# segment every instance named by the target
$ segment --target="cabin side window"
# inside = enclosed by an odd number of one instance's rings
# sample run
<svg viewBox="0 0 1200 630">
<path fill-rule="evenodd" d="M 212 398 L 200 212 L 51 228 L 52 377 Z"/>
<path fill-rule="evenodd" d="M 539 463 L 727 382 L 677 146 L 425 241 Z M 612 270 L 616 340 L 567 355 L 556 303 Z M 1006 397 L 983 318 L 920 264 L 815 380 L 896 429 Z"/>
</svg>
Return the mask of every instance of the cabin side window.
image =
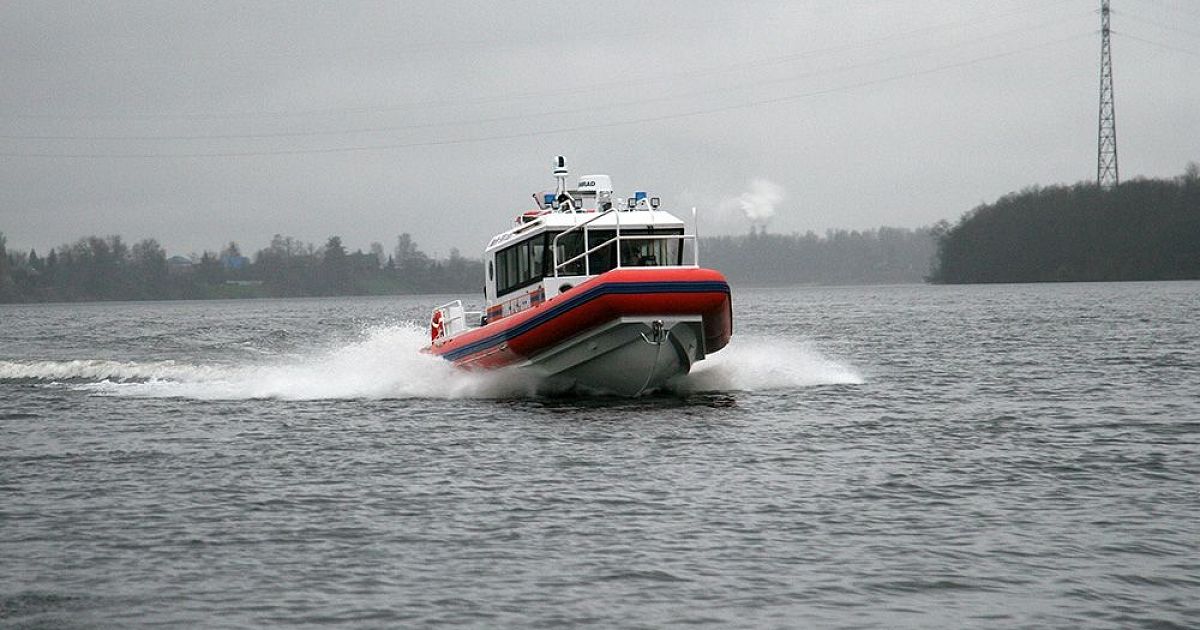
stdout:
<svg viewBox="0 0 1200 630">
<path fill-rule="evenodd" d="M 546 234 L 540 234 L 531 238 L 499 251 L 496 255 L 497 277 L 496 295 L 499 296 L 535 283 L 541 280 L 545 274 L 546 254 Z"/>
<path fill-rule="evenodd" d="M 546 263 L 547 265 L 546 254 L 547 249 L 546 238 L 546 234 L 541 237 L 531 241 L 531 267 L 532 271 L 539 279 L 543 277 L 547 274 Z"/>
<path fill-rule="evenodd" d="M 516 257 L 511 249 L 499 252 L 496 257 L 497 263 L 497 295 L 507 292 L 511 286 L 515 285 L 517 281 Z"/>
</svg>

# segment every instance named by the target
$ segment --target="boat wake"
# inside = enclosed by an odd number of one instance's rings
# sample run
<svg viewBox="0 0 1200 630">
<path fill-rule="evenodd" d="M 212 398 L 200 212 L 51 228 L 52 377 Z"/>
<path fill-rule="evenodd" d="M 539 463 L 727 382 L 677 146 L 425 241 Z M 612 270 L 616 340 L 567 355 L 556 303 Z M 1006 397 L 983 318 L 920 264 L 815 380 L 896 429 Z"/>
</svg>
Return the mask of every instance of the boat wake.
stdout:
<svg viewBox="0 0 1200 630">
<path fill-rule="evenodd" d="M 520 398 L 536 396 L 545 389 L 535 376 L 514 368 L 469 373 L 454 367 L 447 361 L 418 351 L 428 345 L 427 331 L 414 325 L 368 327 L 356 341 L 285 356 L 266 357 L 253 364 L 198 364 L 176 361 L 133 362 L 100 360 L 40 361 L 0 361 L 0 382 L 27 382 L 66 387 L 108 396 L 210 400 L 274 399 L 283 400 L 461 398 Z M 697 365 L 693 373 L 670 383 L 669 391 L 683 393 L 734 391 L 784 390 L 827 384 L 855 384 L 863 381 L 852 368 L 832 360 L 801 344 L 783 344 L 741 337 L 733 344 Z"/>
<path fill-rule="evenodd" d="M 670 383 L 671 390 L 684 393 L 697 392 L 789 390 L 820 385 L 862 384 L 865 380 L 853 367 L 829 358 L 807 344 L 789 341 L 741 337 L 719 352 L 698 363 L 691 373 Z"/>
</svg>

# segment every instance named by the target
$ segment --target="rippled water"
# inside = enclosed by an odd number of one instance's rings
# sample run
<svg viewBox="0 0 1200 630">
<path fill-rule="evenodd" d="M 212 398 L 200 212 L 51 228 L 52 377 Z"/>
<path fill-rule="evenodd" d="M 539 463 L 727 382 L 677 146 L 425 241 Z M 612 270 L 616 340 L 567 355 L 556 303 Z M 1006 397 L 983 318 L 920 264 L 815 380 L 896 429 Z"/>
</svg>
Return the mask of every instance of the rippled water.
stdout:
<svg viewBox="0 0 1200 630">
<path fill-rule="evenodd" d="M 8 306 L 0 314 L 0 627 L 474 626 L 717 627 L 1195 627 L 1200 606 L 1200 282 L 1014 286 L 819 288 L 735 291 L 735 335 L 731 345 L 666 393 L 639 400 L 539 397 L 519 374 L 461 374 L 417 352 L 426 334 L 414 325 L 439 298 Z"/>
</svg>

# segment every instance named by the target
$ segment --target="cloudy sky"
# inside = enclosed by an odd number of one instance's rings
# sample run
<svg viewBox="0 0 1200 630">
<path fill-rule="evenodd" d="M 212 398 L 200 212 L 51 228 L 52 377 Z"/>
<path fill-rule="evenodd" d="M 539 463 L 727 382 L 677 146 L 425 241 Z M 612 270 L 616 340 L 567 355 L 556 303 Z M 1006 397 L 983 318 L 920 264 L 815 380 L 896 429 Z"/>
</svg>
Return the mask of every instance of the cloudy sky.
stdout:
<svg viewBox="0 0 1200 630">
<path fill-rule="evenodd" d="M 550 163 L 555 154 L 567 155 L 573 174 L 609 173 L 620 195 L 639 188 L 661 197 L 669 208 L 700 207 L 702 230 L 744 232 L 743 211 L 777 232 L 930 224 L 1029 185 L 1081 181 L 1095 176 L 1100 3 L 1092 0 L 756 0 L 438 2 L 68 2 L 8 0 L 0 4 L 0 224 L 12 247 L 44 249 L 91 233 L 156 238 L 173 254 L 215 249 L 233 238 L 253 252 L 279 233 L 318 243 L 337 233 L 353 249 L 409 232 L 427 252 L 477 254 L 489 236 L 506 228 L 532 192 L 552 186 Z M 1113 16 L 1118 135 L 1122 176 L 1174 176 L 1200 157 L 1200 6 L 1192 0 L 1115 0 Z"/>
</svg>

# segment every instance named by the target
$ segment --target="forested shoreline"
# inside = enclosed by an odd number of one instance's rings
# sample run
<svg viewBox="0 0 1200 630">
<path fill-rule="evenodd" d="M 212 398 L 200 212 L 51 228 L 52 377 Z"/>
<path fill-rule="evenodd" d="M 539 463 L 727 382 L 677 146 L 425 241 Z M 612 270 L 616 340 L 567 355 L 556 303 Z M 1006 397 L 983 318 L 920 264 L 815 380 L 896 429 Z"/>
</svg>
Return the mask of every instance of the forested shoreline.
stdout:
<svg viewBox="0 0 1200 630">
<path fill-rule="evenodd" d="M 1173 179 L 1135 179 L 1107 191 L 1091 183 L 1028 189 L 971 210 L 953 226 L 943 226 L 937 241 L 937 262 L 929 280 L 938 283 L 1005 283 L 1200 279 L 1200 168 L 1191 163 L 1184 175 Z"/>
<path fill-rule="evenodd" d="M 892 228 L 783 235 L 754 229 L 748 235 L 701 238 L 700 263 L 722 271 L 735 286 L 763 286 L 912 283 L 993 283 L 1200 279 L 1200 167 L 1192 163 L 1185 174 L 1173 179 L 1135 179 L 1107 191 L 1091 183 L 1025 189 L 969 211 L 954 225 L 944 222 L 930 228 Z M 351 253 L 336 235 L 319 247 L 281 234 L 248 257 L 234 241 L 219 250 L 172 258 L 154 238 L 129 244 L 120 236 L 87 236 L 44 253 L 9 250 L 0 232 L 0 303 L 247 298 L 480 292 L 483 275 L 482 260 L 452 251 L 446 260 L 423 253 L 409 234 L 400 235 L 389 252 L 379 242 Z"/>
<path fill-rule="evenodd" d="M 868 230 L 829 230 L 822 236 L 813 233 L 783 235 L 757 231 L 748 235 L 702 238 L 700 246 L 701 265 L 722 271 L 734 285 L 757 286 L 887 284 L 920 283 L 930 272 L 936 245 L 931 227 L 914 229 L 882 227 Z"/>
<path fill-rule="evenodd" d="M 369 251 L 348 251 L 338 236 L 333 236 L 321 247 L 277 234 L 268 246 L 247 257 L 235 241 L 221 249 L 187 257 L 170 257 L 156 239 L 144 239 L 129 246 L 121 236 L 88 236 L 40 255 L 34 250 L 27 252 L 6 251 L 4 235 L 0 233 L 0 302 L 51 302 L 251 298 L 362 295 L 385 295 L 476 290 L 481 286 L 483 269 L 480 260 L 465 258 L 452 249 L 449 259 L 435 259 L 420 250 L 409 234 L 400 234 L 392 251 L 385 254 L 382 244 L 372 243 Z"/>
<path fill-rule="evenodd" d="M 409 234 L 400 234 L 390 252 L 373 242 L 368 251 L 349 251 L 336 235 L 320 247 L 277 234 L 268 246 L 245 256 L 236 242 L 198 255 L 170 257 L 155 239 L 144 239 L 130 245 L 121 236 L 85 237 L 45 253 L 6 250 L 4 236 L 0 233 L 0 303 L 247 298 L 481 292 L 483 269 L 481 260 L 462 256 L 454 249 L 448 259 L 436 259 L 422 252 Z M 929 229 L 881 228 L 861 231 L 831 230 L 821 237 L 813 233 L 778 235 L 756 230 L 747 235 L 703 238 L 700 245 L 701 263 L 723 271 L 736 286 L 776 286 L 806 284 L 863 284 L 920 282 L 929 271 L 935 243 Z"/>
</svg>

